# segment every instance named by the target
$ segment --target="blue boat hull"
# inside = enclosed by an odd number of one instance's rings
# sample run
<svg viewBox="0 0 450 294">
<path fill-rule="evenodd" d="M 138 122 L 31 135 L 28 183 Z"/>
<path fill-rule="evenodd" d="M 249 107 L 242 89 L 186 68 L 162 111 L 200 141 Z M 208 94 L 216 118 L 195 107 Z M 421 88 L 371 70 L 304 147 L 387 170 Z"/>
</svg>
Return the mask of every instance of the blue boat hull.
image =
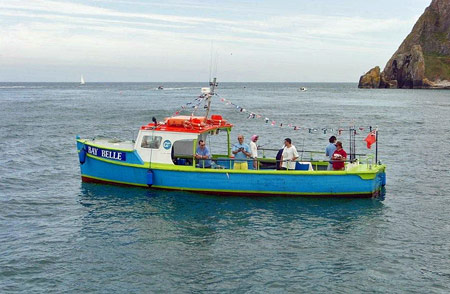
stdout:
<svg viewBox="0 0 450 294">
<path fill-rule="evenodd" d="M 384 168 L 373 174 L 372 178 L 365 178 L 357 174 L 342 172 L 288 171 L 244 171 L 204 169 L 193 169 L 183 170 L 183 168 L 172 167 L 162 168 L 147 167 L 135 164 L 131 165 L 117 163 L 112 161 L 100 160 L 91 156 L 87 156 L 85 162 L 80 165 L 82 178 L 86 182 L 97 182 L 157 188 L 162 189 L 172 189 L 217 194 L 253 195 L 257 196 L 264 195 L 281 195 L 353 197 L 371 197 L 376 196 L 385 184 L 385 177 Z"/>
</svg>

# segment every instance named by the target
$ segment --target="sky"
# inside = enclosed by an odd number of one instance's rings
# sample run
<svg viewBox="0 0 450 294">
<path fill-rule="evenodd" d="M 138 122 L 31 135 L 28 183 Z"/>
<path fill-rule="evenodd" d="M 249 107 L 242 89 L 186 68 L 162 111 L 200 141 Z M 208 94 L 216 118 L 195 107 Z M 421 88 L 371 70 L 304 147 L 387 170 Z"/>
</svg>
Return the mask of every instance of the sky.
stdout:
<svg viewBox="0 0 450 294">
<path fill-rule="evenodd" d="M 267 0 L 232 0 L 228 1 L 174 0 L 147 1 L 138 0 L 0 0 L 0 82 L 77 82 L 82 74 L 87 82 L 205 82 L 213 75 L 223 82 L 358 82 L 360 75 L 377 65 L 383 67 L 410 31 L 431 0 L 383 0 L 373 1 L 351 0 L 287 0 L 283 1 Z"/>
</svg>

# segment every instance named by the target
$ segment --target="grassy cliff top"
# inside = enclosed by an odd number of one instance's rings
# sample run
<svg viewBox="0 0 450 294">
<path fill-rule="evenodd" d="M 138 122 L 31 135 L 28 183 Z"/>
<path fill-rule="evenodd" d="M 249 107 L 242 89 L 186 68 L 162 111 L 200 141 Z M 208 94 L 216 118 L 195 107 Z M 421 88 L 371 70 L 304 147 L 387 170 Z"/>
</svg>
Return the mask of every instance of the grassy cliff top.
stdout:
<svg viewBox="0 0 450 294">
<path fill-rule="evenodd" d="M 450 81 L 450 56 L 441 55 L 437 54 L 424 54 L 425 64 L 425 75 L 428 79 L 433 80 L 446 80 Z"/>
</svg>

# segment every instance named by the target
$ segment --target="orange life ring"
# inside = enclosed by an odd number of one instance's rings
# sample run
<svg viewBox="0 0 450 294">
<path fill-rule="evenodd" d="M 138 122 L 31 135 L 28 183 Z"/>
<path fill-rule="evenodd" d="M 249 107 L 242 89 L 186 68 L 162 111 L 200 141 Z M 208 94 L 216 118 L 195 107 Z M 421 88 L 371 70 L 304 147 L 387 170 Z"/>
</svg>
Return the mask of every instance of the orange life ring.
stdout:
<svg viewBox="0 0 450 294">
<path fill-rule="evenodd" d="M 185 120 L 183 124 L 184 129 L 185 128 L 192 129 L 193 127 L 192 123 L 190 121 L 186 120 Z"/>
</svg>

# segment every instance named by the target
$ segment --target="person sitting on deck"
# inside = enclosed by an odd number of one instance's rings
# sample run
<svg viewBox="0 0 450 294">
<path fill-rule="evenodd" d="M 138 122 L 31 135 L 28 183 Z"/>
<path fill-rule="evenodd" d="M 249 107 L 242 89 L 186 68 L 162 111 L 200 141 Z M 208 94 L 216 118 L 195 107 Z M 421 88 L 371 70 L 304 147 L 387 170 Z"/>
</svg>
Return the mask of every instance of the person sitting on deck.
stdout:
<svg viewBox="0 0 450 294">
<path fill-rule="evenodd" d="M 209 149 L 206 145 L 206 144 L 203 140 L 199 140 L 199 146 L 197 147 L 195 157 L 199 162 L 197 166 L 197 167 L 204 168 L 211 168 L 211 159 L 210 161 L 211 155 Z"/>
<path fill-rule="evenodd" d="M 246 170 L 248 169 L 248 165 L 247 158 L 251 156 L 250 149 L 248 145 L 244 143 L 244 136 L 240 134 L 238 136 L 238 143 L 233 145 L 232 153 L 235 155 L 234 168 L 235 169 Z"/>
<path fill-rule="evenodd" d="M 292 142 L 290 138 L 286 138 L 284 144 L 285 142 L 285 147 L 284 147 L 281 159 L 282 161 L 282 169 L 287 170 L 287 169 L 291 170 L 295 170 L 296 162 L 295 162 L 298 158 L 299 156 L 295 146 L 291 144 L 293 143 Z"/>
<path fill-rule="evenodd" d="M 338 141 L 336 143 L 336 150 L 333 154 L 332 158 L 333 162 L 333 170 L 345 170 L 345 161 L 347 158 L 347 154 L 342 147 L 342 142 Z"/>
<path fill-rule="evenodd" d="M 335 136 L 331 136 L 329 139 L 329 143 L 326 147 L 326 156 L 329 157 L 330 160 L 328 165 L 327 170 L 333 170 L 332 161 L 331 162 L 333 154 L 336 149 L 336 145 L 335 144 L 337 139 Z"/>
</svg>

